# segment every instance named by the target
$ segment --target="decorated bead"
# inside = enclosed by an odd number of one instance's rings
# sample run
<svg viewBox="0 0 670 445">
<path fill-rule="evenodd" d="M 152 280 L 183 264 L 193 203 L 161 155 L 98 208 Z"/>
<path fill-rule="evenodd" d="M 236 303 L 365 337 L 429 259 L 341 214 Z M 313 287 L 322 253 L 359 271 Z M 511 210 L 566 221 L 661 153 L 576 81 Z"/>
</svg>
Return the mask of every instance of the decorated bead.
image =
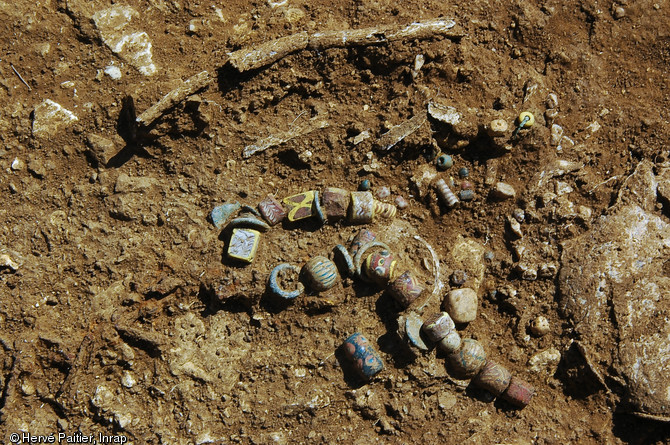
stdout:
<svg viewBox="0 0 670 445">
<path fill-rule="evenodd" d="M 351 200 L 350 192 L 341 188 L 327 187 L 322 191 L 322 206 L 327 219 L 332 222 L 339 220 L 346 217 L 348 208 Z"/>
<path fill-rule="evenodd" d="M 370 248 L 378 247 L 385 250 L 390 251 L 389 246 L 382 242 L 376 241 L 372 241 L 362 245 L 358 250 L 356 254 L 353 258 L 353 261 L 355 269 L 355 273 L 357 277 L 366 281 L 372 281 L 367 275 L 363 273 L 362 268 L 363 258 L 367 258 L 367 253 Z"/>
<path fill-rule="evenodd" d="M 378 199 L 384 199 L 389 197 L 391 193 L 390 189 L 386 186 L 382 186 L 375 191 L 375 197 Z"/>
<path fill-rule="evenodd" d="M 486 353 L 480 343 L 473 339 L 466 339 L 462 341 L 461 348 L 457 351 L 448 356 L 455 375 L 461 378 L 466 379 L 471 378 L 477 375 L 483 367 L 486 361 Z"/>
<path fill-rule="evenodd" d="M 503 399 L 518 407 L 522 408 L 529 404 L 535 392 L 535 390 L 533 386 L 521 379 L 512 375 L 510 383 L 506 391 L 502 395 Z"/>
<path fill-rule="evenodd" d="M 261 220 L 250 214 L 246 214 L 235 218 L 226 226 L 226 230 L 232 229 L 236 227 L 248 228 L 262 232 L 266 232 L 271 228 L 268 224 Z"/>
<path fill-rule="evenodd" d="M 313 216 L 313 211 L 314 191 L 308 191 L 302 193 L 290 196 L 283 199 L 283 203 L 287 206 L 288 211 L 287 219 L 292 222 Z"/>
<path fill-rule="evenodd" d="M 375 241 L 376 237 L 375 233 L 369 230 L 365 229 L 361 229 L 352 241 L 351 245 L 349 250 L 352 257 L 356 255 L 361 246 L 370 242 Z"/>
<path fill-rule="evenodd" d="M 451 190 L 447 184 L 443 179 L 439 179 L 435 184 L 437 191 L 438 196 L 447 207 L 452 207 L 458 203 L 458 199 Z"/>
<path fill-rule="evenodd" d="M 509 386 L 512 376 L 509 370 L 495 361 L 487 360 L 486 363 L 478 375 L 473 379 L 473 383 L 482 388 L 488 391 L 497 397 L 501 395 Z"/>
<path fill-rule="evenodd" d="M 455 329 L 455 324 L 447 312 L 440 312 L 428 317 L 424 322 L 422 328 L 424 332 L 431 341 L 437 342 L 447 336 L 451 331 Z"/>
<path fill-rule="evenodd" d="M 346 339 L 343 345 L 344 352 L 348 359 L 352 361 L 355 369 L 360 376 L 367 380 L 371 379 L 383 369 L 383 363 L 380 356 L 373 347 L 363 335 L 359 333 L 355 333 Z"/>
<path fill-rule="evenodd" d="M 393 254 L 386 250 L 380 250 L 382 251 L 374 252 L 366 257 L 364 272 L 369 279 L 382 286 L 385 286 L 393 276 L 394 269 L 397 262 Z"/>
<path fill-rule="evenodd" d="M 348 213 L 348 221 L 353 224 L 366 224 L 371 222 L 374 216 L 374 203 L 375 201 L 371 192 L 367 191 L 362 191 L 360 192 L 351 192 L 351 202 Z"/>
<path fill-rule="evenodd" d="M 388 291 L 395 300 L 403 307 L 407 307 L 420 296 L 424 289 L 419 283 L 415 276 L 408 270 L 391 282 L 390 286 L 388 287 Z"/>
<path fill-rule="evenodd" d="M 391 219 L 395 217 L 397 210 L 396 206 L 392 204 L 380 202 L 381 201 L 374 201 L 374 217 L 380 217 L 386 219 Z"/>
<path fill-rule="evenodd" d="M 258 208 L 262 216 L 269 224 L 273 226 L 277 224 L 283 220 L 286 216 L 286 212 L 278 200 L 272 195 L 269 195 L 258 204 Z"/>
<path fill-rule="evenodd" d="M 438 156 L 436 160 L 436 167 L 441 170 L 445 170 L 452 167 L 453 165 L 453 160 L 451 156 L 443 154 L 443 155 Z"/>
<path fill-rule="evenodd" d="M 302 271 L 303 276 L 308 285 L 314 290 L 318 292 L 324 291 L 334 286 L 338 279 L 338 275 L 336 265 L 328 258 L 321 256 L 317 256 L 312 258 L 303 266 Z"/>
<path fill-rule="evenodd" d="M 417 348 L 423 351 L 427 351 L 429 348 L 425 343 L 421 335 L 421 329 L 423 322 L 419 315 L 415 312 L 412 311 L 405 316 L 401 315 L 398 319 L 398 332 L 400 336 L 412 346 Z"/>
<path fill-rule="evenodd" d="M 249 263 L 253 262 L 259 243 L 261 234 L 256 230 L 251 229 L 233 228 L 227 252 L 230 258 Z"/>
<path fill-rule="evenodd" d="M 304 293 L 304 285 L 297 280 L 297 276 L 299 272 L 298 267 L 287 263 L 282 263 L 275 267 L 271 273 L 268 282 L 268 289 L 275 295 L 285 299 L 293 299 Z M 296 289 L 292 291 L 288 291 L 282 288 L 279 284 L 279 274 L 286 270 L 292 270 L 296 275 Z"/>
<path fill-rule="evenodd" d="M 239 202 L 235 201 L 236 202 L 222 204 L 213 208 L 210 214 L 210 219 L 216 228 L 221 228 L 232 215 L 234 213 L 241 207 Z"/>
<path fill-rule="evenodd" d="M 462 342 L 461 338 L 459 334 L 456 330 L 453 330 L 438 342 L 438 348 L 447 354 L 451 354 L 459 350 L 461 346 Z"/>
</svg>

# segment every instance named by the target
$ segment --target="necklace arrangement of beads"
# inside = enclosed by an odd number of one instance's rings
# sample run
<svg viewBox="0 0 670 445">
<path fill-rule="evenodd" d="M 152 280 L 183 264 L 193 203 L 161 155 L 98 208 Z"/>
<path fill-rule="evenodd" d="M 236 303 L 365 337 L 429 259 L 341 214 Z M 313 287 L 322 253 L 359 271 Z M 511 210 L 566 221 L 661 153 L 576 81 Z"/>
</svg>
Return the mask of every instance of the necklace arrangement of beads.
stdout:
<svg viewBox="0 0 670 445">
<path fill-rule="evenodd" d="M 322 224 L 345 219 L 350 224 L 368 224 L 375 219 L 392 220 L 397 212 L 396 206 L 377 200 L 368 190 L 351 192 L 340 188 L 328 187 L 321 191 L 311 190 L 284 198 L 281 202 L 270 194 L 258 204 L 257 209 L 234 202 L 214 207 L 210 216 L 213 223 L 220 229 L 234 213 L 239 212 L 223 229 L 229 238 L 226 255 L 231 259 L 248 265 L 254 260 L 262 233 L 286 219 L 291 222 L 314 217 Z M 306 286 L 312 291 L 318 293 L 332 288 L 342 275 L 386 289 L 402 308 L 407 308 L 426 291 L 411 269 L 400 272 L 397 259 L 388 245 L 377 239 L 375 234 L 367 229 L 361 229 L 347 248 L 339 243 L 333 250 L 334 261 L 324 256 L 311 257 L 302 267 L 283 262 L 272 269 L 267 282 L 268 291 L 279 299 L 292 300 L 303 294 Z M 422 320 L 413 318 L 411 325 L 419 328 L 412 329 L 408 321 L 404 337 L 412 344 L 424 350 L 433 345 L 446 354 L 451 375 L 459 379 L 472 379 L 472 383 L 520 408 L 526 407 L 536 390 L 528 383 L 514 375 L 502 365 L 488 357 L 482 345 L 475 339 L 462 339 L 449 312 L 438 312 Z M 356 332 L 347 338 L 342 345 L 343 354 L 352 362 L 353 368 L 363 380 L 369 381 L 383 371 L 384 365 L 380 355 L 362 333 Z M 445 206 L 452 207 L 459 201 L 443 179 L 435 182 L 436 193 Z M 450 159 L 438 159 L 438 164 L 450 164 Z"/>
</svg>

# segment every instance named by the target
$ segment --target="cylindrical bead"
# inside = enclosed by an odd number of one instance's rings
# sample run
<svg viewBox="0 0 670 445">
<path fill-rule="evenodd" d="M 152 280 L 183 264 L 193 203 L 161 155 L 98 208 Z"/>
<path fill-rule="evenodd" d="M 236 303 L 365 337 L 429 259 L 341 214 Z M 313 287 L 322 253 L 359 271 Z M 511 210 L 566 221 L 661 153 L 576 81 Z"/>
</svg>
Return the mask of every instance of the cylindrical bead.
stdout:
<svg viewBox="0 0 670 445">
<path fill-rule="evenodd" d="M 286 216 L 286 212 L 279 201 L 272 195 L 268 195 L 267 197 L 258 204 L 258 208 L 262 216 L 269 224 L 274 226 L 283 220 Z"/>
<path fill-rule="evenodd" d="M 385 286 L 391 280 L 397 260 L 393 254 L 386 250 L 382 250 L 368 255 L 365 262 L 364 272 L 369 279 L 382 286 Z"/>
<path fill-rule="evenodd" d="M 436 342 L 440 341 L 445 337 L 455 328 L 455 324 L 447 312 L 441 312 L 428 317 L 424 322 L 422 328 L 424 332 L 431 341 Z"/>
<path fill-rule="evenodd" d="M 327 187 L 322 191 L 322 204 L 323 210 L 327 219 L 332 222 L 346 217 L 351 199 L 350 192 L 341 188 Z"/>
<path fill-rule="evenodd" d="M 348 221 L 353 224 L 366 224 L 372 222 L 374 215 L 374 203 L 375 201 L 372 193 L 368 191 L 362 191 L 360 192 L 351 192 L 351 201 L 348 213 Z"/>
<path fill-rule="evenodd" d="M 464 339 L 461 348 L 457 351 L 451 354 L 449 358 L 453 370 L 457 377 L 465 379 L 471 378 L 477 375 L 483 367 L 486 361 L 486 353 L 480 343 L 473 339 Z"/>
<path fill-rule="evenodd" d="M 392 204 L 378 201 L 375 201 L 374 206 L 374 217 L 380 217 L 386 219 L 391 219 L 395 217 L 397 210 L 396 206 Z"/>
<path fill-rule="evenodd" d="M 439 341 L 438 346 L 441 350 L 447 354 L 451 354 L 459 350 L 462 343 L 461 338 L 459 334 L 456 330 L 452 330 L 452 331 Z"/>
<path fill-rule="evenodd" d="M 402 307 L 407 307 L 420 296 L 424 289 L 419 283 L 415 276 L 409 271 L 407 271 L 391 282 L 388 288 L 389 293 L 395 298 Z"/>
<path fill-rule="evenodd" d="M 363 335 L 359 333 L 355 333 L 346 339 L 343 346 L 344 352 L 348 359 L 352 361 L 357 372 L 362 378 L 369 380 L 377 374 L 383 369 L 383 363 L 380 356 L 373 347 Z"/>
<path fill-rule="evenodd" d="M 443 203 L 449 207 L 452 207 L 458 203 L 458 199 L 443 179 L 439 179 L 435 184 L 439 198 L 443 201 Z"/>
<path fill-rule="evenodd" d="M 352 241 L 351 245 L 349 250 L 352 257 L 354 257 L 360 248 L 363 245 L 373 241 L 376 239 L 375 233 L 369 230 L 365 229 L 361 229 Z"/>
<path fill-rule="evenodd" d="M 328 258 L 321 256 L 317 256 L 310 259 L 303 267 L 302 271 L 305 279 L 310 287 L 318 292 L 326 290 L 334 286 L 338 278 L 338 275 L 336 265 Z"/>
<path fill-rule="evenodd" d="M 535 390 L 533 386 L 521 379 L 512 375 L 510 383 L 506 391 L 502 395 L 503 399 L 518 407 L 522 408 L 529 404 L 535 392 Z"/>
<path fill-rule="evenodd" d="M 497 397 L 499 396 L 509 387 L 512 376 L 509 370 L 495 361 L 487 360 L 487 361 L 480 373 L 473 379 L 473 383 L 482 388 L 488 391 Z"/>
</svg>

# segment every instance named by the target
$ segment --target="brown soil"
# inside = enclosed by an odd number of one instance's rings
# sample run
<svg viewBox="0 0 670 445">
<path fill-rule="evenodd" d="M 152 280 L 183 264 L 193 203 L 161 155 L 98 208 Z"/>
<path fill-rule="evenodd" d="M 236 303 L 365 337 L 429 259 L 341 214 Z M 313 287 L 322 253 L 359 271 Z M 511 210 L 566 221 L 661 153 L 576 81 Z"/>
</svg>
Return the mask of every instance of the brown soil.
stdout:
<svg viewBox="0 0 670 445">
<path fill-rule="evenodd" d="M 290 0 L 277 8 L 264 1 L 210 2 L 159 0 L 129 2 L 140 14 L 132 23 L 151 38 L 157 73 L 147 78 L 107 48 L 77 2 L 63 1 L 0 4 L 2 22 L 0 187 L 2 194 L 0 249 L 20 266 L 2 268 L 0 276 L 0 437 L 7 443 L 11 433 L 122 434 L 134 443 L 501 443 L 512 444 L 613 443 L 670 443 L 668 424 L 636 417 L 619 404 L 619 393 L 603 389 L 572 341 L 579 340 L 557 309 L 556 279 L 521 280 L 505 220 L 517 207 L 525 208 L 524 237 L 544 262 L 559 263 L 560 243 L 581 234 L 611 205 L 622 182 L 640 160 L 666 161 L 669 136 L 670 3 L 665 0 L 626 2 L 547 1 L 543 2 L 342 1 Z M 347 244 L 359 226 L 306 223 L 273 227 L 263 238 L 252 266 L 232 265 L 225 256 L 226 238 L 206 219 L 213 206 L 231 200 L 254 206 L 270 192 L 280 197 L 333 185 L 355 191 L 362 178 L 410 201 L 396 216 L 411 232 L 395 246 L 406 265 L 431 279 L 422 262 L 430 256 L 410 235 L 418 234 L 433 247 L 450 272 L 450 252 L 460 235 L 476 240 L 492 252 L 480 291 L 479 316 L 460 333 L 480 340 L 490 355 L 536 387 L 537 395 L 522 411 L 450 376 L 441 353 L 413 353 L 396 334 L 399 308 L 380 290 L 346 279 L 323 295 L 304 295 L 291 304 L 280 304 L 263 293 L 268 274 L 281 261 L 299 265 L 315 255 L 328 255 L 336 244 Z M 453 17 L 461 35 L 359 47 L 298 51 L 267 67 L 241 74 L 225 67 L 227 52 L 295 33 L 409 23 L 438 16 Z M 431 121 L 386 153 L 377 153 L 374 142 L 386 130 L 425 110 L 430 100 L 452 105 L 482 125 L 499 116 L 511 122 L 525 109 L 535 113 L 536 123 L 514 140 L 510 151 L 492 148 L 489 139 L 474 134 L 462 148 L 439 122 Z M 217 76 L 217 83 L 169 111 L 135 148 L 120 139 L 130 95 L 139 114 L 184 80 L 204 69 Z M 454 157 L 454 165 L 444 178 L 467 166 L 477 197 L 450 210 L 439 204 L 433 190 L 420 199 L 409 180 L 423 166 L 431 167 L 435 146 Z M 558 158 L 585 164 L 562 178 L 573 188 L 568 200 L 592 210 L 592 217 L 565 223 L 553 208 L 530 206 L 544 192 L 529 189 L 532 176 Z M 373 382 L 359 382 L 336 348 L 353 332 L 362 332 L 379 350 L 387 367 Z M 35 138 L 31 130 L 33 109 L 47 98 L 78 114 L 79 121 L 47 138 Z M 243 160 L 240 152 L 249 144 L 316 115 L 326 116 L 330 125 Z M 558 95 L 558 122 L 577 145 L 556 151 L 544 113 L 549 92 Z M 91 133 L 113 140 L 120 153 L 105 167 L 86 144 Z M 528 358 L 553 346 L 563 355 L 557 368 L 530 372 Z M 488 200 L 487 176 L 513 185 L 518 198 L 499 202 Z M 551 333 L 539 338 L 526 335 L 528 322 L 541 313 L 551 321 Z M 113 61 L 123 77 L 115 81 L 101 71 Z M 367 129 L 372 137 L 355 146 L 349 139 Z M 382 235 L 391 222 L 378 221 L 368 227 Z M 416 76 L 411 75 L 418 53 L 427 60 Z M 508 288 L 517 292 L 505 300 L 490 291 Z M 112 6 L 101 2 L 92 11 Z"/>
</svg>

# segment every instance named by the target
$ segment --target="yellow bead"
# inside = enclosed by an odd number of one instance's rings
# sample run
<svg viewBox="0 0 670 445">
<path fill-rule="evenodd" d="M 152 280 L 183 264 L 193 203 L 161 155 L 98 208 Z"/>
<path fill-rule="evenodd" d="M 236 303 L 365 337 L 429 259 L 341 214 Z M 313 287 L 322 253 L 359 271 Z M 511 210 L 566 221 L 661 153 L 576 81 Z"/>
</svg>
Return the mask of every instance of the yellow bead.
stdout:
<svg viewBox="0 0 670 445">
<path fill-rule="evenodd" d="M 523 122 L 525 118 L 529 118 L 528 119 L 525 124 L 523 124 L 522 128 L 528 128 L 532 126 L 535 122 L 535 119 L 533 114 L 527 111 L 521 112 L 518 118 L 519 123 Z"/>
</svg>

